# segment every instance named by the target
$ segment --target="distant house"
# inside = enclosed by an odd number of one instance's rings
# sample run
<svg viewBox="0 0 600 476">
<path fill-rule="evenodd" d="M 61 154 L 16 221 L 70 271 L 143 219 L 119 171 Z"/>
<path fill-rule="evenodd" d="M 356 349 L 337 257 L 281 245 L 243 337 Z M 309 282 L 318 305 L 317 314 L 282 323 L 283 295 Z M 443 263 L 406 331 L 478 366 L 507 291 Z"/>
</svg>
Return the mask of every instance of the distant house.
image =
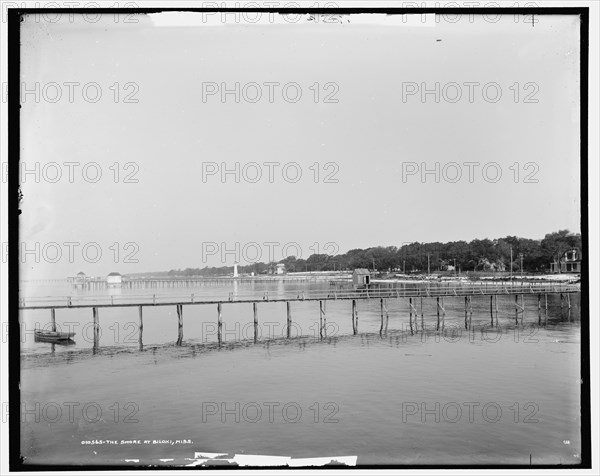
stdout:
<svg viewBox="0 0 600 476">
<path fill-rule="evenodd" d="M 107 276 L 106 281 L 109 286 L 112 285 L 121 285 L 122 281 L 122 275 L 116 272 L 112 272 Z"/>
<path fill-rule="evenodd" d="M 455 271 L 455 266 L 451 264 L 450 265 L 450 261 L 444 260 L 442 260 L 439 267 L 440 271 Z"/>
<path fill-rule="evenodd" d="M 572 249 L 564 252 L 557 263 L 556 259 L 550 264 L 552 273 L 581 273 L 581 262 L 582 258 L 580 250 L 576 249 Z"/>
<path fill-rule="evenodd" d="M 506 270 L 506 265 L 501 261 L 499 260 L 495 262 L 490 264 L 490 269 L 493 271 L 505 272 Z"/>
<path fill-rule="evenodd" d="M 370 273 L 368 269 L 364 268 L 358 268 L 353 271 L 352 279 L 354 287 L 361 286 L 365 286 L 370 284 Z"/>
<path fill-rule="evenodd" d="M 285 265 L 286 264 L 280 263 L 276 265 L 276 274 L 279 275 L 280 275 L 284 274 L 285 270 Z"/>
</svg>

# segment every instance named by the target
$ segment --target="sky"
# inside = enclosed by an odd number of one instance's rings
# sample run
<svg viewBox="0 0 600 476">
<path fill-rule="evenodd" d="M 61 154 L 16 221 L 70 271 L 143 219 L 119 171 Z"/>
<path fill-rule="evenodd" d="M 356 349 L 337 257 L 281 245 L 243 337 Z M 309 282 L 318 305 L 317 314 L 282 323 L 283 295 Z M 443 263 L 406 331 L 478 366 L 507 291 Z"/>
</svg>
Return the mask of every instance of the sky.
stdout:
<svg viewBox="0 0 600 476">
<path fill-rule="evenodd" d="M 51 22 L 30 15 L 21 25 L 21 184 L 24 197 L 20 222 L 21 277 L 25 279 L 65 278 L 80 271 L 100 277 L 113 271 L 129 273 L 279 260 L 290 254 L 305 258 L 315 252 L 343 253 L 351 249 L 419 242 L 467 240 L 515 235 L 535 239 L 562 228 L 580 232 L 579 18 L 572 16 L 540 16 L 534 27 L 507 15 L 494 23 L 478 17 L 449 21 L 400 21 L 396 18 L 349 16 L 336 23 L 281 20 L 256 22 L 204 18 L 190 12 L 178 15 L 106 16 L 93 22 L 72 14 Z"/>
</svg>

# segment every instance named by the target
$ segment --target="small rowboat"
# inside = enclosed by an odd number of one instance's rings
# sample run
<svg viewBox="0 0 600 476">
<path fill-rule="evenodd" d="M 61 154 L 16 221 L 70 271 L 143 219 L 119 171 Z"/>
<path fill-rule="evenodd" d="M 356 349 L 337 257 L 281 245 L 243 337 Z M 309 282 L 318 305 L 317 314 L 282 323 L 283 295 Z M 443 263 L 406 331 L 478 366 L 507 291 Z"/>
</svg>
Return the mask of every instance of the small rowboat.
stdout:
<svg viewBox="0 0 600 476">
<path fill-rule="evenodd" d="M 35 330 L 34 334 L 35 340 L 44 341 L 52 341 L 50 342 L 70 340 L 75 336 L 75 332 L 65 332 L 49 331 Z"/>
</svg>

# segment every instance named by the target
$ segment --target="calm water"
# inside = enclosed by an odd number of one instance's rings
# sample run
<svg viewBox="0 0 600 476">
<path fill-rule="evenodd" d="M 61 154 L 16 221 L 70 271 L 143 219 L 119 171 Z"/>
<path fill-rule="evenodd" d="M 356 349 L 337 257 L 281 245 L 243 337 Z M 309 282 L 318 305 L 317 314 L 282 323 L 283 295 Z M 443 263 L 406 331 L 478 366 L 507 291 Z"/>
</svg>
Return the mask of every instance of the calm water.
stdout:
<svg viewBox="0 0 600 476">
<path fill-rule="evenodd" d="M 580 339 L 579 296 L 573 296 L 571 313 L 561 316 L 559 297 L 551 297 L 548 327 L 538 327 L 537 296 L 526 296 L 524 325 L 514 326 L 514 296 L 498 298 L 500 328 L 489 328 L 489 297 L 473 298 L 472 332 L 464 330 L 464 298 L 446 298 L 446 333 L 435 333 L 435 299 L 424 300 L 425 331 L 409 332 L 407 300 L 388 300 L 389 332 L 381 337 L 379 301 L 358 301 L 359 335 L 352 336 L 350 301 L 327 302 L 328 337 L 318 340 L 319 303 L 293 302 L 294 339 L 284 340 L 286 314 L 285 303 L 259 303 L 260 343 L 252 344 L 252 305 L 230 304 L 223 305 L 224 347 L 216 344 L 216 305 L 184 306 L 184 346 L 177 346 L 177 316 L 173 307 L 144 308 L 143 348 L 140 352 L 137 309 L 100 309 L 102 334 L 98 351 L 92 350 L 91 310 L 57 310 L 57 325 L 77 331 L 75 346 L 35 343 L 28 330 L 48 324 L 50 311 L 24 311 L 21 316 L 23 329 L 22 398 L 29 412 L 22 415 L 22 451 L 28 462 L 50 464 L 194 464 L 194 453 L 283 455 L 298 458 L 357 455 L 359 464 L 530 464 L 578 463 L 580 450 Z M 226 295 L 234 290 L 227 287 L 156 289 L 148 293 Z M 240 286 L 235 293 L 261 295 L 266 289 L 273 295 L 284 290 L 282 282 Z M 22 294 L 50 296 L 74 294 L 70 289 L 47 287 Z M 109 292 L 140 294 L 140 289 Z M 304 286 L 326 288 L 328 283 Z M 296 283 L 286 286 L 297 289 L 304 287 Z M 96 440 L 101 444 L 81 444 Z"/>
</svg>

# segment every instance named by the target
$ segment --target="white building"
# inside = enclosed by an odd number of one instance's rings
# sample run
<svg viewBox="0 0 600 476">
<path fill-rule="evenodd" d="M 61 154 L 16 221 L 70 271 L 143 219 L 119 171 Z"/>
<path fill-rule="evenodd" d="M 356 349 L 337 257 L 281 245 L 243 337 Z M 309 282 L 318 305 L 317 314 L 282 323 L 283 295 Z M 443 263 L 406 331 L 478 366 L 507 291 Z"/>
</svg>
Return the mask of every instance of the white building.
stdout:
<svg viewBox="0 0 600 476">
<path fill-rule="evenodd" d="M 107 276 L 106 281 L 109 286 L 114 285 L 116 286 L 121 285 L 122 281 L 122 275 L 116 272 L 112 272 Z"/>
</svg>

